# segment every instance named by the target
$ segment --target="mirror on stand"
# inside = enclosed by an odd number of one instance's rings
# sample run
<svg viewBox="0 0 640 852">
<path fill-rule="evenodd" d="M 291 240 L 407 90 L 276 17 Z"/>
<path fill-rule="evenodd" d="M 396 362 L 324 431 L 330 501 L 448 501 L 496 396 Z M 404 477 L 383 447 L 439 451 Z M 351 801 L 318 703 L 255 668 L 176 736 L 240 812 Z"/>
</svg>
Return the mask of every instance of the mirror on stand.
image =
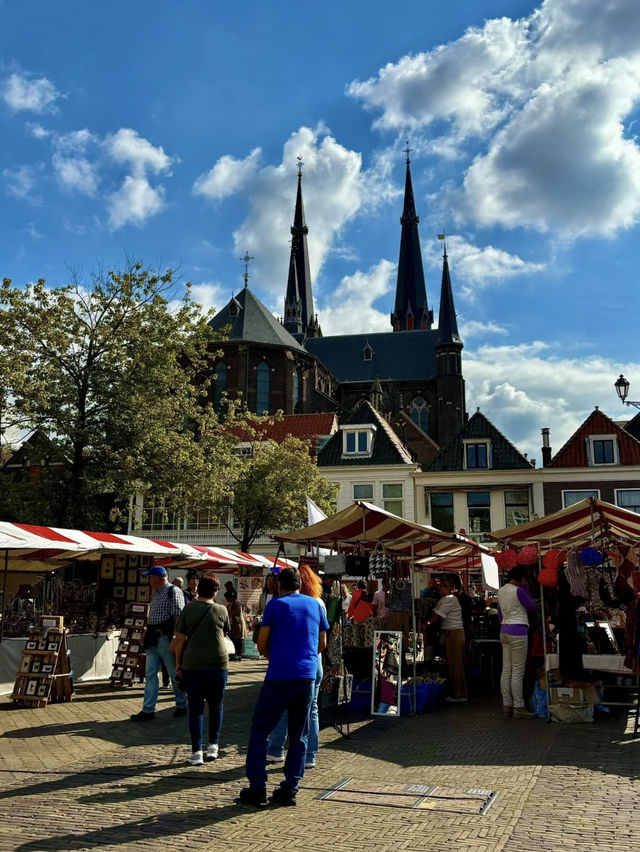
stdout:
<svg viewBox="0 0 640 852">
<path fill-rule="evenodd" d="M 374 715 L 400 716 L 400 701 L 402 646 L 402 631 L 375 631 L 373 648 L 372 689 L 371 712 Z"/>
</svg>

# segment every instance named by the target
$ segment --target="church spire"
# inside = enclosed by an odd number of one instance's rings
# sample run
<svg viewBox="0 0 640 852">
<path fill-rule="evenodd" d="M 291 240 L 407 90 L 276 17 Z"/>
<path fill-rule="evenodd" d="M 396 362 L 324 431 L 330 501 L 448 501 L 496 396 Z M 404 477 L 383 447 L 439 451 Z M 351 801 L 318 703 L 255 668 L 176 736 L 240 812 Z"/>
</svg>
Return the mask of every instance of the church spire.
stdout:
<svg viewBox="0 0 640 852">
<path fill-rule="evenodd" d="M 411 150 L 407 141 L 406 154 L 406 175 L 403 213 L 400 221 L 402 226 L 396 290 L 395 309 L 391 317 L 391 323 L 394 331 L 431 329 L 433 314 L 428 308 L 418 229 L 419 218 L 416 212 L 412 185 L 409 154 Z"/>
<path fill-rule="evenodd" d="M 284 316 L 284 328 L 291 334 L 298 337 L 298 339 L 302 337 L 302 302 L 300 298 L 296 264 L 295 259 L 295 252 L 292 246 L 289 269 L 289 274 L 287 286 L 287 294 L 285 299 Z"/>
<path fill-rule="evenodd" d="M 314 314 L 309 259 L 307 241 L 308 228 L 305 221 L 301 183 L 303 162 L 298 156 L 298 176 L 297 193 L 293 225 L 291 229 L 291 252 L 289 276 L 285 301 L 285 318 L 287 314 L 287 305 L 293 305 L 299 300 L 301 304 L 302 331 L 306 332 L 309 323 L 312 319 Z M 295 276 L 292 276 L 292 266 L 295 266 Z"/>
<path fill-rule="evenodd" d="M 461 344 L 462 342 L 458 332 L 457 320 L 454 303 L 448 262 L 448 258 L 445 241 L 444 245 L 440 305 L 438 323 L 438 345 L 451 344 Z"/>
</svg>

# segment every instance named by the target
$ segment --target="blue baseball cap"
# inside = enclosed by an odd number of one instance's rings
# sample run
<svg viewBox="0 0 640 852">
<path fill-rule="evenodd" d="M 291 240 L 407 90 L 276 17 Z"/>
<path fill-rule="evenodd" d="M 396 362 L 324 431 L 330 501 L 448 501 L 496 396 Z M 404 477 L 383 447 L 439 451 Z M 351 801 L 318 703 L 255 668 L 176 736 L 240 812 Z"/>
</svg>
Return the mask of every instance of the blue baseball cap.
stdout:
<svg viewBox="0 0 640 852">
<path fill-rule="evenodd" d="M 167 573 L 166 569 L 160 565 L 154 565 L 149 571 L 145 572 L 142 576 L 149 576 L 166 577 Z"/>
</svg>

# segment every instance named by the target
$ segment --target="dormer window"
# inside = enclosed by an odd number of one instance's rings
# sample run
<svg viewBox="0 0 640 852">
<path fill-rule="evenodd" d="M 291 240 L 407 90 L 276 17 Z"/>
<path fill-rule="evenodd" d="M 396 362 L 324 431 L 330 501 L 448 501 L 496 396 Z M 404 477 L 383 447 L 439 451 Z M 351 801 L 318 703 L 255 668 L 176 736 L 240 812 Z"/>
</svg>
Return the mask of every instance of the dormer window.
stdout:
<svg viewBox="0 0 640 852">
<path fill-rule="evenodd" d="M 491 468 L 491 441 L 474 441 L 464 441 L 464 454 L 463 467 L 468 470 L 479 469 L 487 469 Z"/>
<path fill-rule="evenodd" d="M 375 435 L 376 427 L 372 425 L 365 426 L 342 426 L 343 438 L 343 457 L 364 457 L 371 456 L 373 448 L 373 443 Z"/>
<path fill-rule="evenodd" d="M 239 316 L 240 310 L 240 304 L 233 298 L 229 304 L 228 311 L 230 317 L 235 317 Z"/>
<path fill-rule="evenodd" d="M 610 434 L 606 435 L 592 435 L 588 437 L 586 442 L 587 458 L 587 462 L 589 466 L 604 465 L 619 465 L 620 463 L 617 439 L 615 435 Z"/>
<path fill-rule="evenodd" d="M 367 343 L 363 349 L 363 360 L 367 361 L 371 361 L 373 358 L 374 352 L 368 343 Z"/>
</svg>

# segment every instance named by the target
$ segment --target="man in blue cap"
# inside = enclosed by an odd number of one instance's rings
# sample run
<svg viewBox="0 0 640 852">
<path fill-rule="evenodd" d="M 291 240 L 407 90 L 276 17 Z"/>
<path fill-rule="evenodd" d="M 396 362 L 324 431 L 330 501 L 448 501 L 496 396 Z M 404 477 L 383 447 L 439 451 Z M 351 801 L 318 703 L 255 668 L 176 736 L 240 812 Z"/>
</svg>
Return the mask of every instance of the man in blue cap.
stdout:
<svg viewBox="0 0 640 852">
<path fill-rule="evenodd" d="M 176 620 L 185 605 L 183 591 L 168 582 L 166 569 L 160 565 L 155 565 L 142 576 L 148 576 L 150 585 L 153 591 L 144 643 L 146 654 L 145 685 L 143 707 L 141 711 L 130 716 L 133 721 L 147 721 L 155 718 L 155 710 L 159 689 L 158 676 L 162 661 L 167 666 L 176 701 L 173 717 L 187 716 L 187 694 L 177 684 L 175 676 L 175 660 L 169 649 Z"/>
</svg>

